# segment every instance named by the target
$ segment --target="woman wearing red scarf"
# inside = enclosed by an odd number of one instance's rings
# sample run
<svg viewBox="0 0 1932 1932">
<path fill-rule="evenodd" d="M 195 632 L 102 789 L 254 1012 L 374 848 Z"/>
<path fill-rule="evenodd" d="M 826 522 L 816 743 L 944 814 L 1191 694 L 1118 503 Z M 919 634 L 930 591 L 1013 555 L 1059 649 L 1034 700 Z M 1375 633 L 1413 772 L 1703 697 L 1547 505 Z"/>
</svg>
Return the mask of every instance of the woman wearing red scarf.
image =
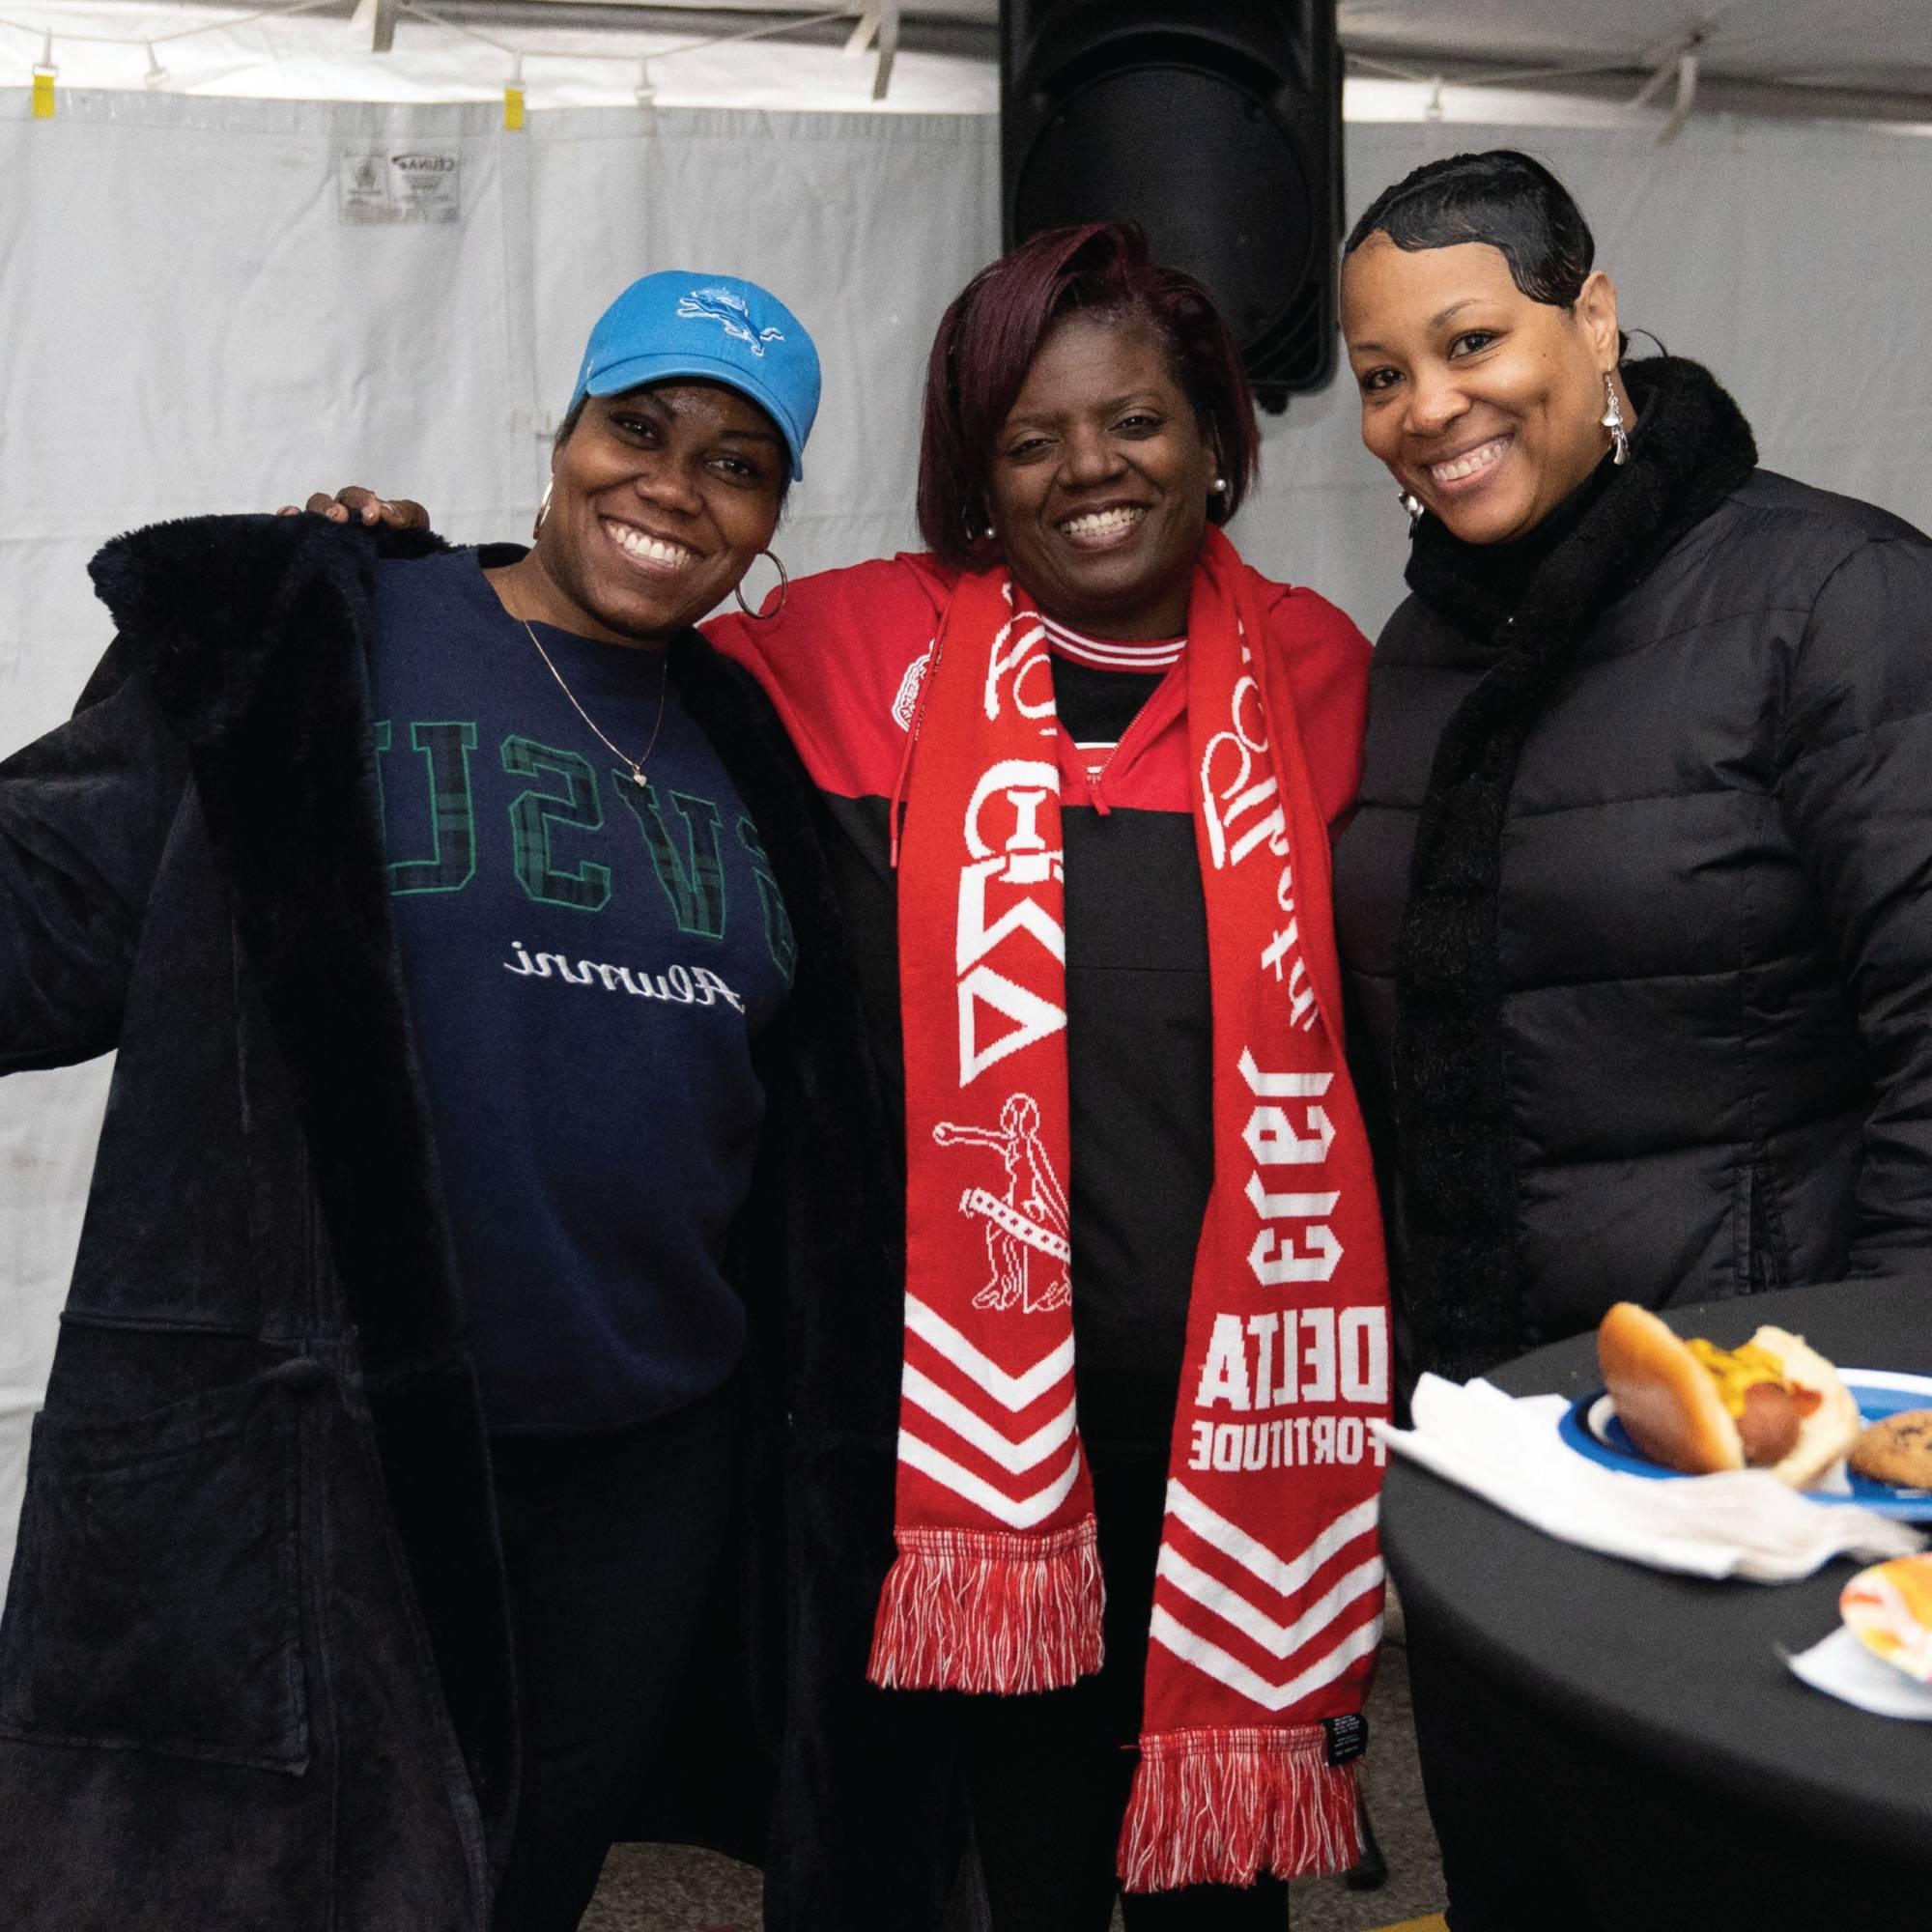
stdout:
<svg viewBox="0 0 1932 1932">
<path fill-rule="evenodd" d="M 1254 1932 L 1286 1924 L 1285 1879 L 1354 1862 L 1360 1709 L 1380 1632 L 1379 1453 L 1366 1426 L 1389 1405 L 1388 1323 L 1380 1232 L 1365 1139 L 1343 1055 L 1327 841 L 1357 786 L 1369 648 L 1351 622 L 1316 593 L 1263 580 L 1221 532 L 1254 475 L 1259 435 L 1237 350 L 1200 284 L 1151 262 L 1138 229 L 1110 223 L 1040 235 L 977 276 L 944 316 L 929 359 L 917 507 L 926 549 L 784 585 L 759 616 L 713 619 L 708 636 L 764 683 L 811 775 L 863 1022 L 854 1077 L 878 1086 L 882 1147 L 823 1150 L 825 1161 L 872 1174 L 883 1247 L 877 1276 L 792 1314 L 793 1615 L 784 1791 L 766 1891 L 767 1923 L 789 1932 L 932 1932 L 946 1720 L 958 1718 L 994 1932 L 1104 1932 L 1119 1890 L 1129 1932 Z"/>
<path fill-rule="evenodd" d="M 1261 579 L 1221 532 L 1252 478 L 1259 444 L 1250 393 L 1229 332 L 1198 283 L 1151 263 L 1138 230 L 1114 224 L 1041 235 L 979 275 L 946 312 L 928 361 L 918 511 L 928 552 L 818 575 L 708 634 L 764 682 L 815 781 L 879 1074 L 904 1100 L 905 1294 L 899 1384 L 895 1546 L 868 1658 L 875 1685 L 979 1692 L 964 1713 L 976 1829 L 997 1932 L 1105 1932 L 1119 1877 L 1129 1927 L 1281 1927 L 1288 1875 L 1343 1868 L 1355 1857 L 1355 1724 L 1380 1628 L 1371 1418 L 1386 1411 L 1388 1349 L 1379 1227 L 1366 1148 L 1345 1064 L 1328 892 L 1328 831 L 1355 790 L 1369 649 L 1350 620 L 1317 594 Z"/>
</svg>

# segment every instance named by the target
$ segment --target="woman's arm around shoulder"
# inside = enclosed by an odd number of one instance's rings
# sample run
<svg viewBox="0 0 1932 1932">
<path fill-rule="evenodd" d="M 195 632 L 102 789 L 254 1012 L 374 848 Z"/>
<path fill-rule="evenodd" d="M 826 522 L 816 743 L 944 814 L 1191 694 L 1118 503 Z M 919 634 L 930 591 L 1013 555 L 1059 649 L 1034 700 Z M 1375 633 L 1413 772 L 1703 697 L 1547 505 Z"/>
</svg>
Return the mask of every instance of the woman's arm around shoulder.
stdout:
<svg viewBox="0 0 1932 1932">
<path fill-rule="evenodd" d="M 1852 1273 L 1873 1273 L 1932 1246 L 1932 542 L 1902 523 L 1854 543 L 1825 579 L 1792 655 L 1778 740 L 1778 790 L 1786 820 L 1825 917 L 1856 1011 L 1877 1094 L 1866 1130 L 1851 1261 Z"/>
<path fill-rule="evenodd" d="M 1287 584 L 1269 584 L 1270 645 L 1280 656 L 1293 699 L 1311 781 L 1319 807 L 1333 835 L 1339 832 L 1355 800 L 1361 778 L 1372 646 L 1366 637 L 1343 611 L 1314 590 Z"/>
</svg>

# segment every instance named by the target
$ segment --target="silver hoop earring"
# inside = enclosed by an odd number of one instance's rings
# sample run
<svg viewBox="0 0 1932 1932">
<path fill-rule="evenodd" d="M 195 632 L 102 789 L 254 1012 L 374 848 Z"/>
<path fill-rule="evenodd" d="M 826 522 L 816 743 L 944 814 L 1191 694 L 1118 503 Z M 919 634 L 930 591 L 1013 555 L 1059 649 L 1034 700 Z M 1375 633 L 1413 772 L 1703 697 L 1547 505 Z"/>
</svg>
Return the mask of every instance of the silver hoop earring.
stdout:
<svg viewBox="0 0 1932 1932">
<path fill-rule="evenodd" d="M 1407 490 L 1398 488 L 1399 499 L 1407 515 L 1411 533 L 1425 513 L 1425 507 L 1421 500 Z"/>
<path fill-rule="evenodd" d="M 767 612 L 754 610 L 744 601 L 741 580 L 734 587 L 734 595 L 742 611 L 753 621 L 773 621 L 781 614 L 788 597 L 788 577 L 781 560 L 768 549 L 760 552 L 759 555 L 769 558 L 778 572 L 780 580 L 780 600 L 777 608 Z"/>
<path fill-rule="evenodd" d="M 542 527 L 551 508 L 554 484 L 554 480 L 547 483 L 537 510 L 531 532 L 532 541 L 535 542 L 540 536 Z"/>
<path fill-rule="evenodd" d="M 1610 433 L 1613 450 L 1613 464 L 1620 467 L 1628 461 L 1630 443 L 1626 423 L 1621 411 L 1613 374 L 1605 371 L 1605 382 L 1607 407 L 1600 424 Z"/>
</svg>

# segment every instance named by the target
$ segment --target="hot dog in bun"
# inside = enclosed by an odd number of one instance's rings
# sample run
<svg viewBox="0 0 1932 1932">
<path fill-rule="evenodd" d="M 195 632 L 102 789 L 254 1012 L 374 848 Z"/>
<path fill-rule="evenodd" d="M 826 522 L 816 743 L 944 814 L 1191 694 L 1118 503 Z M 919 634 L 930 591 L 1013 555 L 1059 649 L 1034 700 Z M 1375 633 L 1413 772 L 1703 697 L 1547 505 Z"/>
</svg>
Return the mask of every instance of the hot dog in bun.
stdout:
<svg viewBox="0 0 1932 1932">
<path fill-rule="evenodd" d="M 1764 1325 L 1742 1347 L 1726 1351 L 1704 1340 L 1682 1341 L 1661 1319 L 1639 1305 L 1624 1302 L 1612 1306 L 1597 1331 L 1600 1363 L 1619 1419 L 1635 1445 L 1655 1462 L 1692 1475 L 1761 1466 L 1795 1489 L 1812 1486 L 1845 1454 L 1861 1427 L 1858 1406 L 1832 1365 L 1793 1334 Z"/>
</svg>

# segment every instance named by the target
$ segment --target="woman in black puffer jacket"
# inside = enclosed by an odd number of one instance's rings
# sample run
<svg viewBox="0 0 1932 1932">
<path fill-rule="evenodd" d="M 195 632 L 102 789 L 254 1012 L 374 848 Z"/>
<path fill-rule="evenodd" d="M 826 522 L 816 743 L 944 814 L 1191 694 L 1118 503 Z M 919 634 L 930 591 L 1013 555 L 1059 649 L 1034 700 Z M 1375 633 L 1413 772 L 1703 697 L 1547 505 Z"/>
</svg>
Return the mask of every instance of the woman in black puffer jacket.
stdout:
<svg viewBox="0 0 1932 1932">
<path fill-rule="evenodd" d="M 1705 369 L 1668 356 L 1629 363 L 1588 228 L 1563 186 L 1528 157 L 1505 152 L 1433 162 L 1381 195 L 1350 237 L 1343 307 L 1368 446 L 1393 473 L 1413 519 L 1410 589 L 1377 649 L 1362 804 L 1336 855 L 1337 922 L 1359 1005 L 1356 1056 L 1384 1097 L 1392 1267 L 1408 1330 L 1406 1367 L 1466 1377 L 1539 1343 L 1591 1328 L 1614 1299 L 1667 1306 L 1887 1270 L 1932 1236 L 1932 542 L 1892 515 L 1758 469 L 1749 425 Z"/>
</svg>

